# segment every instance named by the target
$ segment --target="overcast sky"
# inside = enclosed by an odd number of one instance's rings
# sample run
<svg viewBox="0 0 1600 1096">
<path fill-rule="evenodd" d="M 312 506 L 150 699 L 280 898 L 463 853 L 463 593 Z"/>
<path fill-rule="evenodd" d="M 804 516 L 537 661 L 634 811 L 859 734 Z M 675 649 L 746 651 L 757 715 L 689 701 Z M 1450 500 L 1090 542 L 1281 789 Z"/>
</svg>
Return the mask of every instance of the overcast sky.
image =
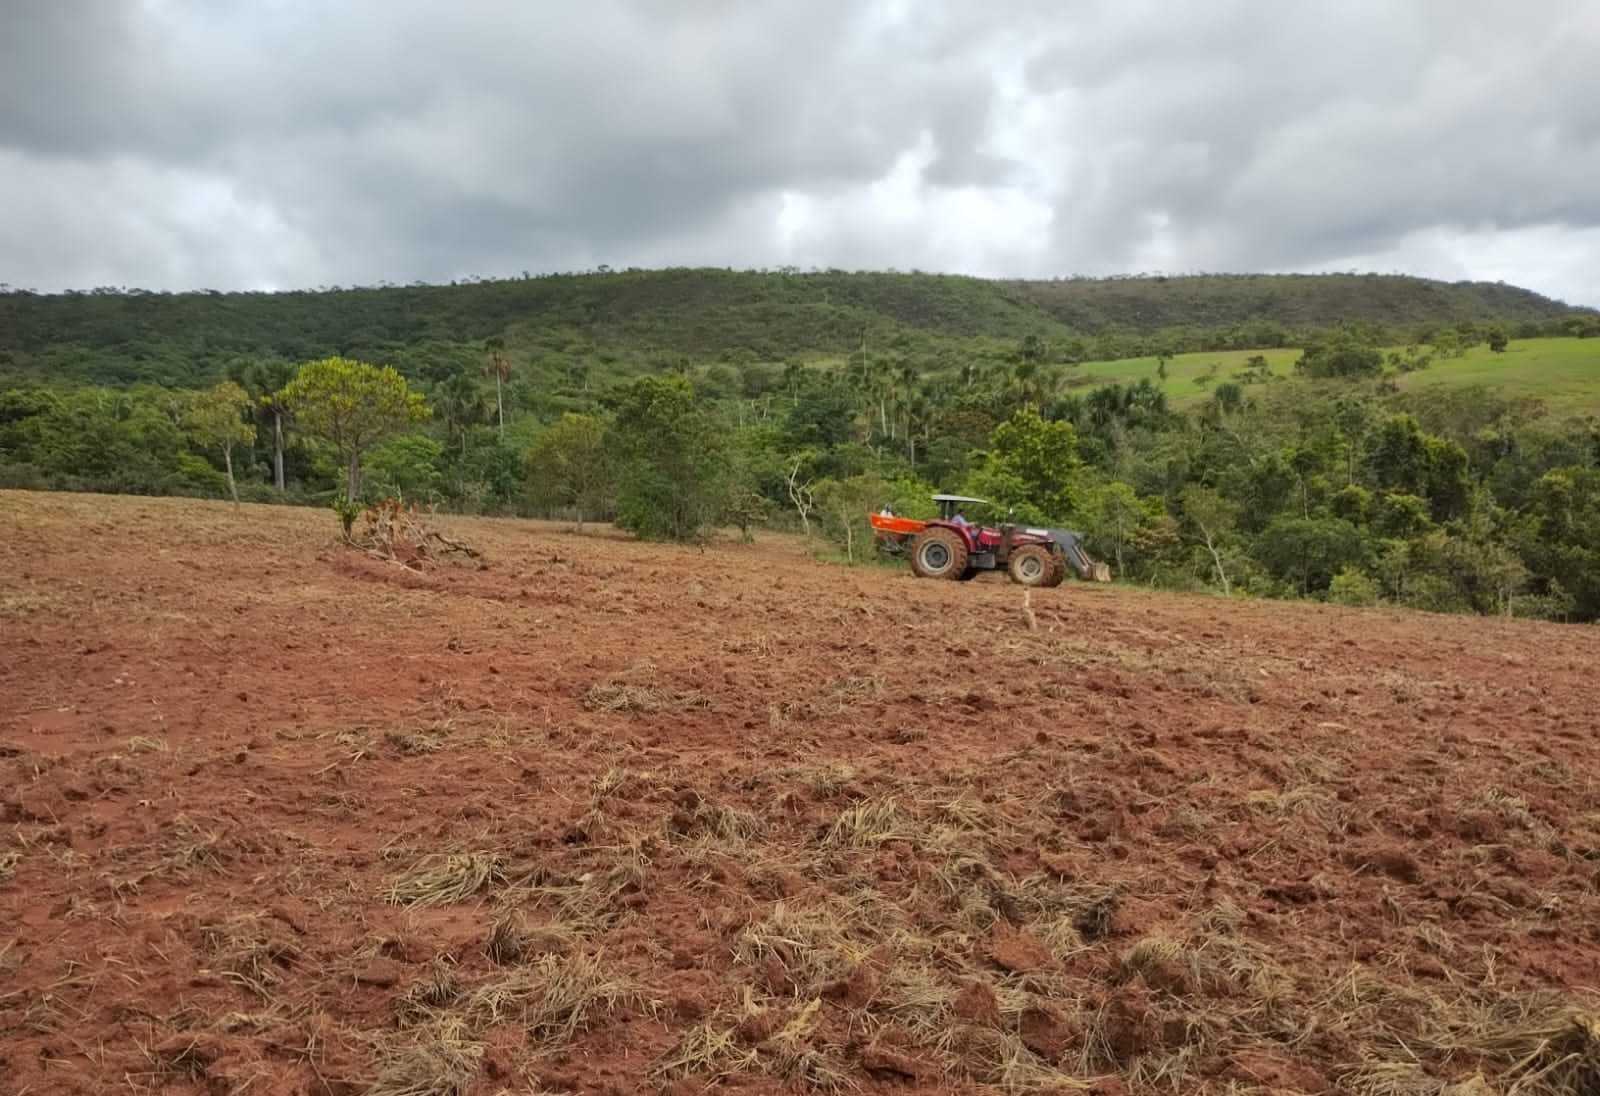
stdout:
<svg viewBox="0 0 1600 1096">
<path fill-rule="evenodd" d="M 0 0 L 0 281 L 23 287 L 278 288 L 625 266 L 706 265 L 924 269 L 1009 277 L 1132 272 L 1372 270 L 1515 282 L 1578 304 L 1600 305 L 1600 4 L 1589 0 L 1289 0 L 913 2 L 711 0 L 424 2 L 409 0 Z"/>
</svg>

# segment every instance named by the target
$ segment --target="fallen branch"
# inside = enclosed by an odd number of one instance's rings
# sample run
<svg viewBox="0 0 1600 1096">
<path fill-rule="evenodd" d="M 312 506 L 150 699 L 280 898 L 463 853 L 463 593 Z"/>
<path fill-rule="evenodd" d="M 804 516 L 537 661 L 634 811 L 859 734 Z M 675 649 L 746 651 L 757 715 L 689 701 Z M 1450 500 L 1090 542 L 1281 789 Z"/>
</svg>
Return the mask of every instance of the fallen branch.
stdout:
<svg viewBox="0 0 1600 1096">
<path fill-rule="evenodd" d="M 415 505 L 391 498 L 378 501 L 362 513 L 363 528 L 359 531 L 347 534 L 345 542 L 375 558 L 399 564 L 413 570 L 421 570 L 424 563 L 445 556 L 458 555 L 481 560 L 482 553 L 468 544 L 447 536 L 431 526 L 427 519 L 432 515 L 419 512 Z"/>
</svg>

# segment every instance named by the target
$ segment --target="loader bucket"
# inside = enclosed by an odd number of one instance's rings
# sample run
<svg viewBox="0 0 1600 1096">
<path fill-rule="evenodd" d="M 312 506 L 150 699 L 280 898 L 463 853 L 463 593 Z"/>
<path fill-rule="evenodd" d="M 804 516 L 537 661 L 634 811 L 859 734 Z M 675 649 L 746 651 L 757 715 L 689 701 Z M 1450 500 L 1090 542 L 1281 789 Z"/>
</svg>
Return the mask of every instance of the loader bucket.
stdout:
<svg viewBox="0 0 1600 1096">
<path fill-rule="evenodd" d="M 1083 546 L 1081 535 L 1074 532 L 1062 529 L 1053 529 L 1048 532 L 1059 547 L 1066 561 L 1083 581 L 1111 582 L 1109 565 L 1093 560 Z"/>
</svg>

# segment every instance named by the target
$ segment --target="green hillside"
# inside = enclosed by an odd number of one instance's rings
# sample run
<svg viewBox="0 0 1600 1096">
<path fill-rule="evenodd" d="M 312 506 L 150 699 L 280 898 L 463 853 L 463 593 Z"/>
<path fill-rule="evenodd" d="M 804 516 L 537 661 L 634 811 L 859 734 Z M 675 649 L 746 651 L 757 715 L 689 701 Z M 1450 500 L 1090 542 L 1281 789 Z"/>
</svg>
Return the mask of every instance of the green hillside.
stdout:
<svg viewBox="0 0 1600 1096">
<path fill-rule="evenodd" d="M 601 380 L 683 364 L 773 362 L 840 356 L 866 346 L 930 368 L 1011 355 L 1022 340 L 1033 335 L 1048 361 L 1124 358 L 1147 353 L 1294 346 L 1316 329 L 1349 322 L 1377 328 L 1391 341 L 1404 341 L 1441 325 L 1499 323 L 1516 336 L 1563 333 L 1565 325 L 1600 324 L 1594 315 L 1513 287 L 1375 275 L 1217 276 L 1021 282 L 914 273 L 764 272 L 682 269 L 551 276 L 439 286 L 420 285 L 273 293 L 153 293 L 105 289 L 60 295 L 0 293 L 0 377 L 121 385 L 142 381 L 187 387 L 210 382 L 238 358 L 273 357 L 296 361 L 334 353 L 394 364 L 409 375 L 425 377 L 480 363 L 484 340 L 500 337 L 525 364 L 583 368 Z"/>
<path fill-rule="evenodd" d="M 1181 277 L 1122 278 L 1010 283 L 1021 296 L 1067 327 L 1091 332 L 1110 327 L 1149 331 L 1172 327 L 1223 328 L 1265 320 L 1298 329 L 1325 327 L 1355 321 L 1395 328 L 1414 328 L 1491 318 L 1502 323 L 1540 322 L 1565 313 L 1565 307 L 1529 290 L 1500 283 L 1451 283 L 1394 275 L 1362 274 L 1317 275 L 1205 275 Z"/>
<path fill-rule="evenodd" d="M 1539 399 L 1554 414 L 1600 414 L 1600 338 L 1554 338 L 1513 341 L 1504 352 L 1496 353 L 1479 344 L 1458 358 L 1436 358 L 1427 370 L 1397 374 L 1391 379 L 1402 392 L 1418 392 L 1433 387 L 1453 389 L 1482 385 L 1509 399 Z M 1299 350 L 1270 349 L 1179 354 L 1167 360 L 1165 382 L 1158 376 L 1159 360 L 1154 356 L 1084 363 L 1071 371 L 1066 382 L 1070 388 L 1086 388 L 1115 383 L 1137 383 L 1145 379 L 1160 385 L 1174 408 L 1191 408 L 1211 399 L 1215 386 L 1233 379 L 1257 353 L 1266 359 L 1273 377 L 1292 377 Z"/>
</svg>

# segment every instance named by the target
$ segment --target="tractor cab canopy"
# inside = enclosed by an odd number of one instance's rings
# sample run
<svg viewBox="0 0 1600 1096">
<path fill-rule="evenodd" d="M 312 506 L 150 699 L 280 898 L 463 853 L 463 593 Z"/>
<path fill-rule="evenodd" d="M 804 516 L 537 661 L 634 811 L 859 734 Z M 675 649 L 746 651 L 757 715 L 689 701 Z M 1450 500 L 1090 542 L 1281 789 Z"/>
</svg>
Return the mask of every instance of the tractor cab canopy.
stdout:
<svg viewBox="0 0 1600 1096">
<path fill-rule="evenodd" d="M 964 496 L 941 494 L 934 494 L 931 499 L 939 505 L 940 518 L 947 521 L 954 517 L 955 513 L 965 504 L 987 505 L 987 500 Z"/>
</svg>

